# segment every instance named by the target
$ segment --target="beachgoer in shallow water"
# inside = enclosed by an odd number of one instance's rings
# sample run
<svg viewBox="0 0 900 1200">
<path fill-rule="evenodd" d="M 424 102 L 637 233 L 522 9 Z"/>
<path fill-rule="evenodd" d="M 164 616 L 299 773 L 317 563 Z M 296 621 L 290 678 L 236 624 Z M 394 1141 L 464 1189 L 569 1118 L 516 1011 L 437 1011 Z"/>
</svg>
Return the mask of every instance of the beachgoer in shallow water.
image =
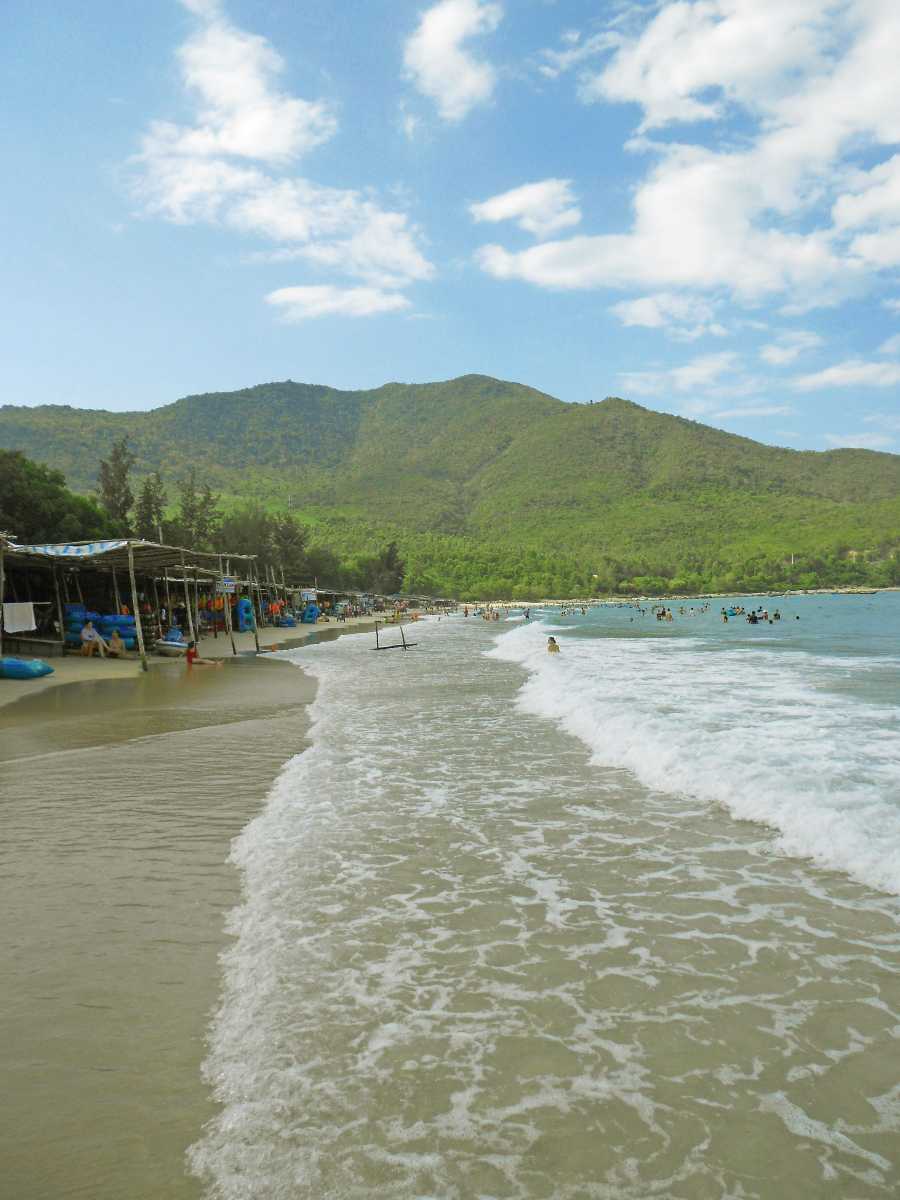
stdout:
<svg viewBox="0 0 900 1200">
<path fill-rule="evenodd" d="M 194 666 L 205 667 L 220 667 L 222 664 L 221 660 L 214 660 L 201 658 L 196 647 L 196 641 L 189 642 L 185 657 L 186 662 L 188 669 Z"/>
<path fill-rule="evenodd" d="M 548 638 L 547 649 L 550 654 L 560 653 L 560 647 L 553 635 Z"/>
</svg>

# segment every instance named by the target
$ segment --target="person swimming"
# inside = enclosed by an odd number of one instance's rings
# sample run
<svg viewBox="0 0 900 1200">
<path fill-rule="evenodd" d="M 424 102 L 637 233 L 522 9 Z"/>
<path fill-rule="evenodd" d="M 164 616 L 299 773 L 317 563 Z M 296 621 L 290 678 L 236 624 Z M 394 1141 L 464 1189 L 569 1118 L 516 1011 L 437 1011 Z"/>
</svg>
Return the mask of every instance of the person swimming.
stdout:
<svg viewBox="0 0 900 1200">
<path fill-rule="evenodd" d="M 560 652 L 560 647 L 556 640 L 553 636 L 549 636 L 547 646 L 548 653 L 554 654 Z"/>
</svg>

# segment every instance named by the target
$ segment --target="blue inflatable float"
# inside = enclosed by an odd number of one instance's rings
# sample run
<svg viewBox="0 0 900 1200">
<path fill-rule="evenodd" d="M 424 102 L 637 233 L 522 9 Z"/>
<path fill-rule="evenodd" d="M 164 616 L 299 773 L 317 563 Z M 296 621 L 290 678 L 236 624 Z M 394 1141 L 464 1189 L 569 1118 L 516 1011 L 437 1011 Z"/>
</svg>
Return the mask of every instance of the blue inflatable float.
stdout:
<svg viewBox="0 0 900 1200">
<path fill-rule="evenodd" d="M 14 657 L 1 657 L 0 662 L 0 678 L 23 680 L 38 678 L 53 673 L 54 669 L 46 661 L 38 659 L 25 659 Z"/>
</svg>

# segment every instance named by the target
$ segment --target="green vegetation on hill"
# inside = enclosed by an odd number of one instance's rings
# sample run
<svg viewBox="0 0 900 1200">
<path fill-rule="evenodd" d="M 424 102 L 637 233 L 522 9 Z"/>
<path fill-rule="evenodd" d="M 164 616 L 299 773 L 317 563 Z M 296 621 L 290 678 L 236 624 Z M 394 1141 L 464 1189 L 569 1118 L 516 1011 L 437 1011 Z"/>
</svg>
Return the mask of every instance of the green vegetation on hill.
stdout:
<svg viewBox="0 0 900 1200">
<path fill-rule="evenodd" d="M 88 540 L 116 535 L 118 530 L 114 522 L 90 499 L 73 493 L 67 489 L 61 473 L 29 460 L 21 452 L 0 450 L 0 530 L 24 542 L 34 543 Z"/>
<path fill-rule="evenodd" d="M 255 503 L 274 513 L 292 512 L 309 527 L 309 546 L 329 547 L 333 571 L 395 540 L 406 563 L 407 590 L 517 597 L 594 593 L 718 590 L 900 583 L 900 456 L 851 449 L 816 453 L 772 447 L 614 398 L 590 405 L 566 404 L 532 389 L 478 375 L 424 386 L 391 383 L 372 391 L 347 392 L 290 382 L 268 384 L 238 392 L 192 396 L 151 412 L 113 414 L 59 407 L 0 407 L 0 443 L 60 469 L 79 491 L 96 488 L 98 464 L 118 437 L 128 436 L 138 479 L 158 470 L 171 495 L 193 466 L 200 481 L 217 491 L 225 508 Z"/>
</svg>

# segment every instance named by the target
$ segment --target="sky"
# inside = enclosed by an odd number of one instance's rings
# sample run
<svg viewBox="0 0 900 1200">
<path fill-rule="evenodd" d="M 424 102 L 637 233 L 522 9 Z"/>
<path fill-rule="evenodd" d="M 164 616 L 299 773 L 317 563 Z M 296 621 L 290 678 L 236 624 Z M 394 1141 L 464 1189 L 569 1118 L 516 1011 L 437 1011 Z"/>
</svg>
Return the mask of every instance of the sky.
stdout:
<svg viewBox="0 0 900 1200">
<path fill-rule="evenodd" d="M 806 449 L 854 446 L 900 453 L 900 4 L 895 0 L 312 0 L 147 0 L 142 3 L 4 0 L 0 62 L 4 84 L 0 242 L 0 403 L 139 410 L 191 395 L 286 379 L 352 389 L 481 373 L 524 383 L 569 402 L 615 395 L 770 443 Z"/>
</svg>

